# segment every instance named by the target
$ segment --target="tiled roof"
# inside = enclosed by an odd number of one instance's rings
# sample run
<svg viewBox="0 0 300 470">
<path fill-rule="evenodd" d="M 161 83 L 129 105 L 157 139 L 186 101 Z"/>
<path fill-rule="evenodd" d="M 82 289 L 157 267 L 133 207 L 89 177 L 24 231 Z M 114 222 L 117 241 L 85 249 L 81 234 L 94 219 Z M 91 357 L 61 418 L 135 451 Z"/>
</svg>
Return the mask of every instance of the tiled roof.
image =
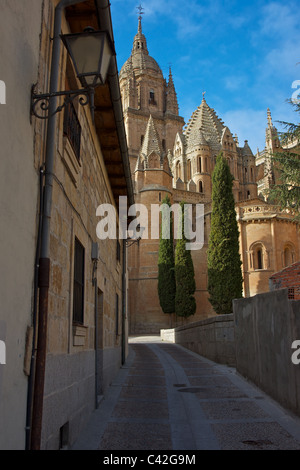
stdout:
<svg viewBox="0 0 300 470">
<path fill-rule="evenodd" d="M 209 145 L 212 151 L 217 154 L 221 148 L 221 140 L 223 131 L 225 127 L 223 122 L 219 119 L 214 110 L 208 106 L 204 98 L 203 97 L 202 103 L 194 112 L 184 131 L 184 134 L 186 138 L 187 151 L 191 150 L 198 145 Z"/>
</svg>

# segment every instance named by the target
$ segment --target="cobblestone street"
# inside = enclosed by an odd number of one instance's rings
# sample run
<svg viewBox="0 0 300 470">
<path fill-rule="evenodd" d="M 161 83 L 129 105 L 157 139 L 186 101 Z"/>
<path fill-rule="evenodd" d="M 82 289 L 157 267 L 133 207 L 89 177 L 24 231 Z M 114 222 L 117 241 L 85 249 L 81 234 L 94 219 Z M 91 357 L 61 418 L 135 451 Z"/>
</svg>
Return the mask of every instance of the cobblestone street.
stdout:
<svg viewBox="0 0 300 470">
<path fill-rule="evenodd" d="M 160 337 L 136 337 L 130 339 L 130 352 L 126 362 L 104 396 L 88 425 L 73 447 L 78 450 L 178 450 L 182 451 L 203 450 L 300 450 L 300 419 L 284 409 L 257 388 L 239 376 L 233 368 L 214 363 L 177 345 L 160 341 Z"/>
</svg>

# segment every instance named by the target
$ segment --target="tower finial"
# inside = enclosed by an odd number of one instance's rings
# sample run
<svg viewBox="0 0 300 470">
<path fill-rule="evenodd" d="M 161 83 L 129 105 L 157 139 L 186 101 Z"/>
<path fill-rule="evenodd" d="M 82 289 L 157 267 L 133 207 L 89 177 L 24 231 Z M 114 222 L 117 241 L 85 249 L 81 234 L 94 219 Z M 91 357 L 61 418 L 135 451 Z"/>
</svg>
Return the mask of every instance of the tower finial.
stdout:
<svg viewBox="0 0 300 470">
<path fill-rule="evenodd" d="M 205 97 L 206 91 L 204 91 L 203 93 L 202 91 L 203 99 L 205 102 Z"/>
<path fill-rule="evenodd" d="M 143 10 L 145 9 L 141 6 L 141 4 L 137 7 L 136 7 L 139 13 L 138 20 L 138 32 L 141 33 L 142 31 L 142 27 L 141 23 L 143 13 L 144 14 Z"/>
<path fill-rule="evenodd" d="M 269 108 L 267 108 L 267 112 L 268 124 L 270 127 L 273 127 L 272 119 L 271 114 L 271 112 Z"/>
</svg>

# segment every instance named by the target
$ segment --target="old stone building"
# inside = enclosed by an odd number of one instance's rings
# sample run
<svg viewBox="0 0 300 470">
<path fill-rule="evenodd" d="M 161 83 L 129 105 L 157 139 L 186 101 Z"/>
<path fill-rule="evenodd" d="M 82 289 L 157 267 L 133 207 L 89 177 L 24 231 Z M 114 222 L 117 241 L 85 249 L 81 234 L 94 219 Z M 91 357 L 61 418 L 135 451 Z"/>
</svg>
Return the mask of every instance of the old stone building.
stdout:
<svg viewBox="0 0 300 470">
<path fill-rule="evenodd" d="M 134 204 L 134 198 L 120 95 L 116 57 L 112 48 L 107 77 L 95 90 L 94 102 L 81 93 L 83 86 L 79 80 L 72 60 L 61 38 L 61 34 L 81 33 L 88 27 L 98 31 L 105 31 L 113 45 L 113 33 L 109 0 L 32 0 L 30 9 L 19 1 L 5 2 L 1 11 L 1 37 L 3 45 L 1 59 L 7 63 L 7 70 L 1 77 L 7 85 L 7 104 L 0 109 L 3 114 L 1 133 L 2 214 L 3 248 L 0 259 L 7 273 L 1 284 L 0 339 L 7 345 L 7 364 L 0 365 L 0 448 L 13 450 L 32 449 L 58 450 L 70 446 L 84 427 L 92 412 L 127 356 L 127 322 L 126 241 L 115 239 L 99 240 L 96 229 L 98 223 L 97 208 L 103 204 L 108 204 L 117 209 L 120 196 L 126 196 L 129 205 Z"/>
<path fill-rule="evenodd" d="M 204 95 L 201 103 L 194 112 L 186 126 L 179 114 L 178 102 L 171 70 L 168 79 L 164 79 L 162 72 L 155 59 L 150 56 L 146 38 L 142 31 L 141 17 L 139 17 L 137 33 L 134 38 L 130 56 L 121 69 L 119 76 L 123 108 L 136 202 L 145 205 L 150 213 L 152 204 L 160 203 L 167 193 L 173 203 L 184 201 L 191 204 L 204 204 L 204 247 L 192 253 L 195 268 L 197 312 L 186 321 L 191 322 L 211 316 L 214 312 L 208 299 L 206 254 L 209 240 L 212 185 L 212 174 L 218 154 L 221 150 L 229 165 L 234 179 L 233 188 L 240 234 L 240 252 L 243 265 L 244 295 L 248 296 L 268 290 L 268 280 L 271 274 L 283 267 L 287 261 L 286 250 L 290 250 L 290 261 L 299 259 L 299 237 L 297 225 L 290 216 L 279 212 L 258 195 L 258 188 L 271 180 L 272 171 L 265 160 L 262 168 L 246 141 L 241 146 L 237 138 L 209 105 Z M 129 296 L 130 328 L 131 333 L 158 332 L 162 328 L 182 323 L 172 315 L 164 315 L 160 307 L 157 290 L 159 240 L 150 238 L 150 219 L 146 224 L 146 234 L 139 243 L 129 248 Z M 280 142 L 274 138 L 275 133 L 268 110 L 268 126 L 266 132 L 266 146 L 268 151 Z"/>
<path fill-rule="evenodd" d="M 99 398 L 110 384 L 125 358 L 127 349 L 126 274 L 125 240 L 111 239 L 100 240 L 97 236 L 96 229 L 98 223 L 97 208 L 102 204 L 109 204 L 117 208 L 120 196 L 127 196 L 129 205 L 134 203 L 127 149 L 115 55 L 111 56 L 106 82 L 95 89 L 94 104 L 81 105 L 80 96 L 76 97 L 55 116 L 55 138 L 49 142 L 49 121 L 46 135 L 43 120 L 33 115 L 32 120 L 35 131 L 35 162 L 37 167 L 42 166 L 45 158 L 46 184 L 49 171 L 47 159 L 49 146 L 53 146 L 52 193 L 49 232 L 50 279 L 48 297 L 48 323 L 46 333 L 46 359 L 44 369 L 44 393 L 42 410 L 37 410 L 43 417 L 42 424 L 35 417 L 35 398 L 33 402 L 33 417 L 32 432 L 35 437 L 37 424 L 41 426 L 40 446 L 45 449 L 53 449 L 69 445 L 97 405 Z M 57 31 L 60 21 L 62 34 L 81 33 L 88 27 L 98 31 L 107 31 L 113 44 L 113 32 L 108 1 L 57 1 L 45 0 L 41 39 L 38 83 L 35 89 L 41 92 L 47 89 L 49 75 L 56 63 L 51 57 L 51 42 L 52 30 Z M 56 43 L 59 50 L 60 65 L 56 73 L 59 90 L 78 90 L 82 88 L 67 50 L 58 36 Z M 32 440 L 35 447 L 39 436 Z M 63 97 L 56 103 L 63 105 Z M 37 356 L 37 367 L 41 367 Z M 46 157 L 43 151 L 46 146 Z"/>
</svg>

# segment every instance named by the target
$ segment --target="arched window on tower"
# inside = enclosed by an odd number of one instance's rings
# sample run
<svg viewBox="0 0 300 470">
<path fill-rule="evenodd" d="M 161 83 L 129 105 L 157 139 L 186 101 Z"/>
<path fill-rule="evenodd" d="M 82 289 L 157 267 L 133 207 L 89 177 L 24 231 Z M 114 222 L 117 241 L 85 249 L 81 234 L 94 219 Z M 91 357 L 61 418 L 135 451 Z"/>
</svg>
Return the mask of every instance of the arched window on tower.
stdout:
<svg viewBox="0 0 300 470">
<path fill-rule="evenodd" d="M 149 104 L 156 105 L 155 96 L 154 90 L 152 89 L 151 88 L 149 95 Z"/>
<path fill-rule="evenodd" d="M 198 172 L 201 173 L 202 171 L 202 160 L 200 156 L 198 158 Z"/>
<path fill-rule="evenodd" d="M 206 156 L 205 159 L 205 167 L 204 171 L 207 172 L 208 172 L 208 160 Z"/>
<path fill-rule="evenodd" d="M 283 267 L 286 267 L 294 263 L 294 251 L 293 247 L 289 244 L 285 246 L 283 253 Z"/>
<path fill-rule="evenodd" d="M 255 269 L 263 269 L 263 258 L 262 249 L 260 248 L 258 248 L 256 252 L 256 260 L 257 268 Z"/>
<path fill-rule="evenodd" d="M 188 160 L 187 165 L 187 181 L 190 181 L 191 179 L 191 160 Z"/>
<path fill-rule="evenodd" d="M 260 270 L 267 269 L 269 265 L 269 255 L 265 247 L 262 243 L 263 242 L 256 242 L 251 246 L 249 251 L 250 257 L 250 268 L 256 270 Z"/>
<path fill-rule="evenodd" d="M 176 182 L 178 178 L 181 178 L 181 166 L 179 161 L 177 161 L 175 169 L 175 174 Z"/>
<path fill-rule="evenodd" d="M 199 193 L 203 193 L 203 182 L 201 181 L 199 181 Z"/>
</svg>

